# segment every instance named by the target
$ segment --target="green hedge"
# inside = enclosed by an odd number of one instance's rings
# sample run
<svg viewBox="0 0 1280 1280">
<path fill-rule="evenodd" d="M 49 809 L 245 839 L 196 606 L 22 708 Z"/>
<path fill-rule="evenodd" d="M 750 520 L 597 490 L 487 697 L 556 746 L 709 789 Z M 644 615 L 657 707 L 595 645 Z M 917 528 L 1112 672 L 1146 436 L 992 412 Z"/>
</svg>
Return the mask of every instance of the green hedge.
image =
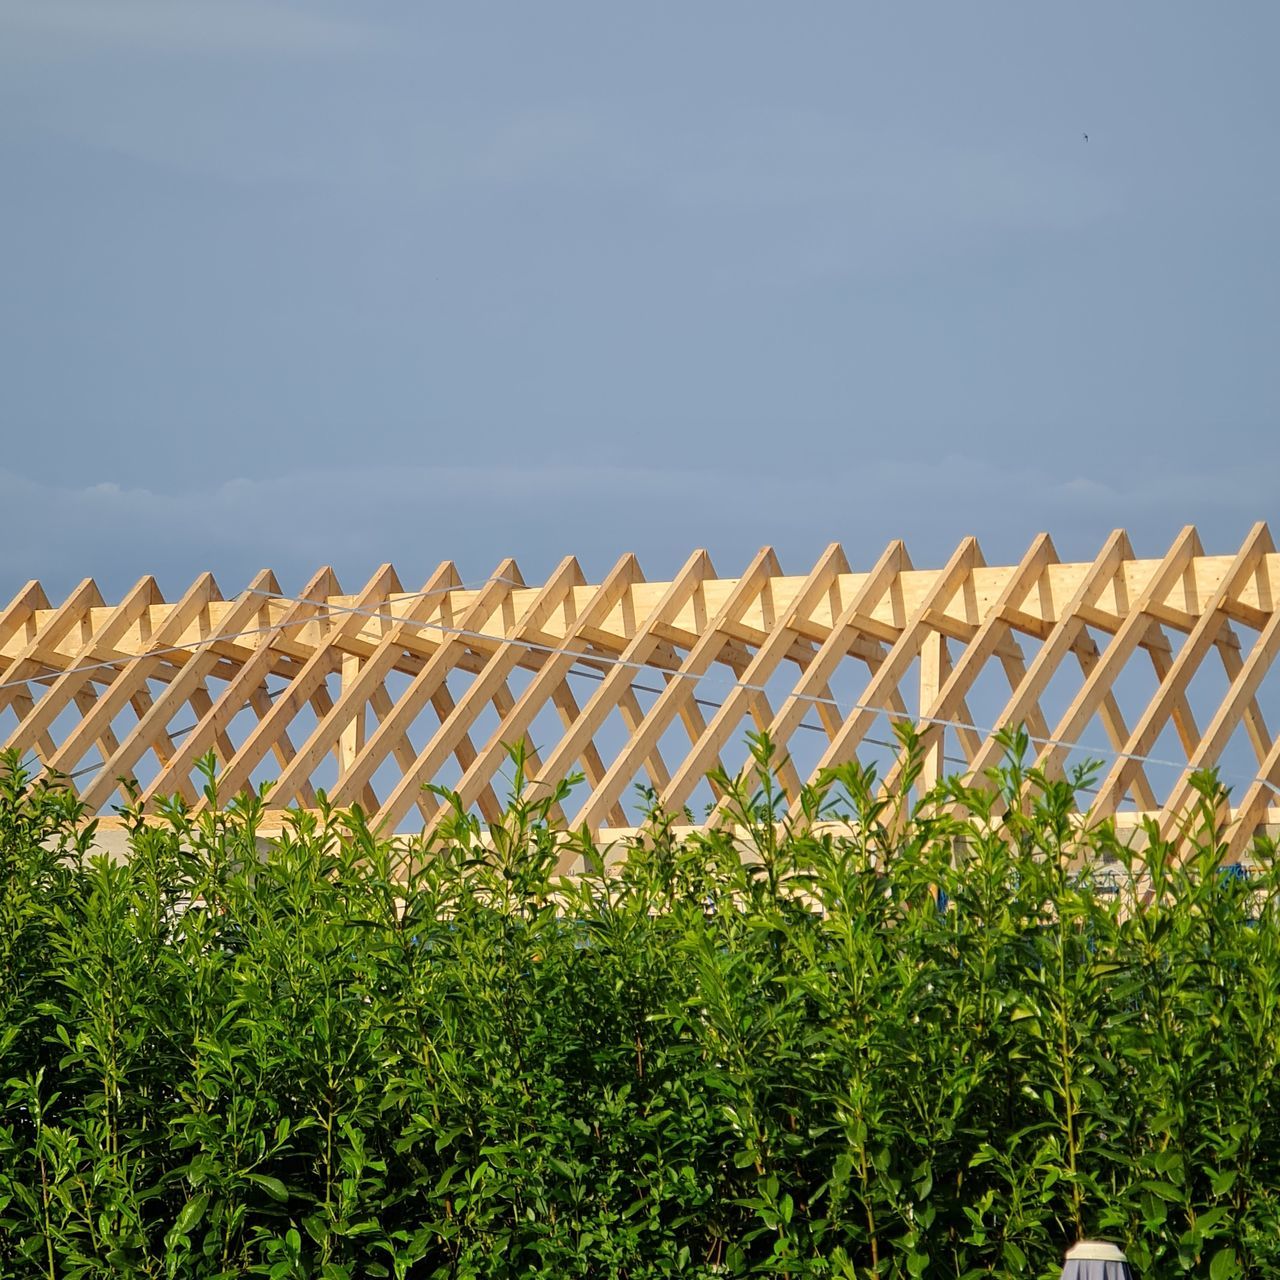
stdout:
<svg viewBox="0 0 1280 1280">
<path fill-rule="evenodd" d="M 356 813 L 303 814 L 263 852 L 260 798 L 242 798 L 195 820 L 176 805 L 159 827 L 136 823 L 127 864 L 91 856 L 73 796 L 27 777 L 12 758 L 0 770 L 0 1274 L 6 1277 L 1051 1276 L 1079 1234 L 1118 1240 L 1142 1276 L 1280 1274 L 1280 962 L 1273 849 L 1260 844 L 1247 878 L 1224 868 L 1209 780 L 1182 850 L 1154 841 L 1138 865 L 1104 827 L 1083 831 L 1074 813 L 1079 782 L 1024 775 L 1015 753 L 988 790 L 945 784 L 958 819 L 937 804 L 876 801 L 872 776 L 850 765 L 806 798 L 810 818 L 835 809 L 858 820 L 842 833 L 779 829 L 768 743 L 756 742 L 757 777 L 733 799 L 752 858 L 722 834 L 677 841 L 664 826 L 619 868 L 560 884 L 551 873 L 567 835 L 548 826 L 549 802 L 518 793 L 490 841 L 461 813 L 410 872 Z M 1130 878 L 1145 868 L 1151 903 L 1133 911 Z M 1072 869 L 1117 857 L 1118 876 Z"/>
</svg>

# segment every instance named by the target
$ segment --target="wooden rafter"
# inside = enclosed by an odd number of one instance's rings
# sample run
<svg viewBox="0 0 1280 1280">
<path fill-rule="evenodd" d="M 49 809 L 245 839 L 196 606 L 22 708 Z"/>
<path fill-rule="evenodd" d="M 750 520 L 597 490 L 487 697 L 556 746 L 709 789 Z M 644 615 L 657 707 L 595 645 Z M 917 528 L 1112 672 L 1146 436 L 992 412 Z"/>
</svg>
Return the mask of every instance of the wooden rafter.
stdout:
<svg viewBox="0 0 1280 1280">
<path fill-rule="evenodd" d="M 1184 529 L 1162 557 L 1141 560 L 1118 530 L 1090 562 L 1062 563 L 1043 534 L 1015 565 L 987 565 L 975 541 L 965 540 L 941 569 L 916 569 L 896 542 L 862 572 L 833 544 L 804 575 L 788 576 L 767 547 L 737 577 L 719 578 L 705 552 L 696 552 L 672 581 L 648 582 L 630 555 L 595 584 L 568 558 L 543 582 L 525 586 L 510 559 L 479 587 L 463 587 L 453 564 L 442 564 L 419 591 L 405 591 L 389 564 L 349 596 L 325 568 L 289 598 L 266 570 L 239 596 L 225 600 L 208 574 L 171 602 L 148 577 L 111 604 L 88 579 L 59 602 L 28 581 L 0 612 L 0 709 L 6 746 L 72 780 L 89 812 L 107 812 L 125 779 L 149 809 L 175 793 L 200 806 L 198 759 L 211 751 L 220 763 L 220 796 L 276 778 L 268 811 L 314 804 L 320 786 L 339 804 L 360 803 L 388 829 L 438 824 L 445 809 L 423 786 L 454 773 L 461 804 L 491 821 L 499 815 L 498 775 L 510 746 L 523 742 L 530 785 L 548 786 L 581 769 L 586 779 L 567 816 L 596 830 L 633 825 L 641 814 L 632 792 L 642 782 L 674 813 L 692 803 L 700 784 L 752 727 L 767 730 L 778 747 L 779 779 L 791 805 L 822 769 L 890 741 L 889 721 L 914 722 L 924 754 L 923 788 L 957 765 L 978 780 L 1002 757 L 997 727 L 1026 724 L 1042 768 L 1059 775 L 1089 742 L 1104 761 L 1093 809 L 1099 817 L 1149 811 L 1171 833 L 1191 796 L 1193 771 L 1218 764 L 1239 797 L 1230 840 L 1238 853 L 1254 831 L 1280 820 L 1280 745 L 1267 725 L 1275 720 L 1275 659 L 1280 650 L 1280 557 L 1264 524 L 1254 527 L 1233 555 L 1205 555 L 1194 529 Z M 1197 677 L 1216 650 L 1227 691 L 1215 699 Z M 710 823 L 727 821 L 726 797 L 713 787 Z M 885 786 L 898 785 L 902 761 L 890 758 Z M 989 673 L 1008 692 L 992 701 Z"/>
</svg>

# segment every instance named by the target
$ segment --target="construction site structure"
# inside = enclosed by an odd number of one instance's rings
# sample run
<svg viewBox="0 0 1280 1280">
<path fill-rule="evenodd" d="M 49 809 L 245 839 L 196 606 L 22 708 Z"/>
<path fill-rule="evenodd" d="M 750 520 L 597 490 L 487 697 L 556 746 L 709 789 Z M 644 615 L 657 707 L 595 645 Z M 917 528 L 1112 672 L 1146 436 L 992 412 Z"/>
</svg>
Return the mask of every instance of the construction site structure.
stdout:
<svg viewBox="0 0 1280 1280">
<path fill-rule="evenodd" d="M 1277 821 L 1280 748 L 1263 715 L 1280 682 L 1271 669 L 1280 639 L 1280 557 L 1262 523 L 1229 555 L 1206 555 L 1195 528 L 1184 528 L 1161 558 L 1137 558 L 1124 531 L 1113 532 L 1091 562 L 1061 563 L 1049 535 L 1038 536 L 1015 565 L 987 565 L 975 539 L 965 538 L 941 567 L 915 568 L 900 541 L 856 565 L 834 544 L 802 575 L 785 574 L 772 550 L 761 550 L 737 577 L 719 577 L 706 551 L 695 552 L 671 580 L 648 582 L 630 554 L 595 583 L 568 557 L 542 582 L 527 584 L 511 558 L 480 583 L 464 583 L 452 563 L 441 564 L 420 587 L 405 587 L 388 564 L 352 594 L 325 567 L 291 595 L 265 570 L 229 599 L 207 573 L 170 601 L 149 576 L 111 604 L 89 579 L 56 604 L 32 580 L 0 611 L 0 738 L 34 770 L 67 777 L 90 813 L 110 816 L 130 794 L 149 810 L 172 795 L 205 807 L 199 760 L 211 752 L 219 764 L 218 803 L 269 780 L 267 828 L 292 807 L 315 807 L 319 788 L 338 806 L 358 804 L 387 831 L 432 830 L 446 810 L 430 783 L 449 787 L 486 822 L 499 818 L 510 783 L 511 747 L 523 744 L 527 786 L 543 788 L 576 773 L 583 779 L 556 817 L 598 833 L 634 828 L 653 802 L 704 828 L 728 820 L 724 782 L 749 768 L 747 732 L 768 732 L 778 749 L 778 782 L 794 808 L 804 785 L 841 761 L 874 759 L 884 787 L 896 786 L 903 764 L 892 725 L 913 724 L 924 755 L 919 789 L 952 772 L 981 780 L 1001 759 L 1000 727 L 1025 725 L 1037 765 L 1053 776 L 1088 756 L 1101 763 L 1082 802 L 1093 815 L 1132 824 L 1147 816 L 1171 833 L 1194 796 L 1193 774 L 1216 765 L 1231 788 L 1230 841 L 1236 854 Z"/>
</svg>

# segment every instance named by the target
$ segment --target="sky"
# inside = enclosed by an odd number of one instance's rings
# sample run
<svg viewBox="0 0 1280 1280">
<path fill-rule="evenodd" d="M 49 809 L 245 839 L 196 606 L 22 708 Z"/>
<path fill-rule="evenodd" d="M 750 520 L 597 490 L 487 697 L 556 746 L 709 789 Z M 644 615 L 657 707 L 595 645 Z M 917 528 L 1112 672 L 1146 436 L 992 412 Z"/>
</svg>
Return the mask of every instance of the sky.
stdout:
<svg viewBox="0 0 1280 1280">
<path fill-rule="evenodd" d="M 1279 5 L 1262 3 L 721 3 L 632 5 L 204 0 L 0 0 L 0 508 L 0 596 L 40 577 L 53 595 L 94 574 L 109 598 L 149 572 L 172 594 L 206 569 L 230 595 L 265 565 L 294 587 L 328 563 L 351 591 L 388 560 L 411 590 L 444 558 L 474 581 L 512 554 L 530 583 L 572 553 L 594 579 L 630 550 L 651 578 L 668 577 L 699 546 L 731 577 L 766 543 L 797 574 L 837 539 L 857 569 L 900 536 L 918 568 L 941 564 L 962 536 L 977 534 L 988 563 L 1013 562 L 1042 528 L 1065 558 L 1092 558 L 1111 528 L 1128 527 L 1140 555 L 1160 555 L 1183 524 L 1197 523 L 1209 553 L 1232 552 L 1254 520 L 1275 517 L 1280 467 L 1280 168 L 1277 164 Z"/>
</svg>

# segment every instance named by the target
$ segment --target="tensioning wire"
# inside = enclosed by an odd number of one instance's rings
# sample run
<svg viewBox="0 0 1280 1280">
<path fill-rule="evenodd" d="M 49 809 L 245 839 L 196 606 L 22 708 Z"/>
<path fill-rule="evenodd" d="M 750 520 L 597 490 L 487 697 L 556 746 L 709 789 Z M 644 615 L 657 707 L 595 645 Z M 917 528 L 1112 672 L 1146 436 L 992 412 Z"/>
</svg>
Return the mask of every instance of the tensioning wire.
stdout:
<svg viewBox="0 0 1280 1280">
<path fill-rule="evenodd" d="M 103 760 L 64 775 L 69 781 L 99 771 L 107 762 Z M 603 682 L 605 677 L 601 672 L 589 669 L 575 668 L 570 674 Z M 181 737 L 197 728 L 199 721 L 173 730 L 166 735 L 171 741 Z M 692 700 L 694 704 L 706 709 L 719 710 L 724 704 L 695 696 Z M 862 740 L 878 746 L 896 750 L 898 744 L 868 735 Z M 658 695 L 664 690 L 651 686 L 633 682 L 629 685 L 633 690 Z M 827 732 L 822 726 L 802 720 L 796 728 L 822 733 Z M 968 763 L 962 758 L 943 754 L 944 761 L 962 765 Z M 273 691 L 267 691 L 267 697 L 272 701 L 289 688 L 286 684 L 283 688 Z"/>
<path fill-rule="evenodd" d="M 652 672 L 656 669 L 651 664 L 484 632 L 469 628 L 403 618 L 354 606 L 334 606 L 334 611 L 360 614 L 375 619 L 397 622 L 459 638 L 483 641 L 491 644 L 510 645 L 551 656 L 567 656 L 590 664 Z M 1028 741 L 1041 746 L 1053 746 L 1114 760 L 1123 760 L 1185 770 L 1189 762 L 1163 759 L 1145 754 L 1098 747 L 1075 740 L 1028 734 Z M 904 717 L 916 723 L 964 729 L 989 737 L 998 731 L 995 726 L 985 726 L 953 718 L 920 715 Z M 831 706 L 847 718 L 841 703 L 834 698 L 794 692 L 786 696 L 815 705 Z M 849 713 L 864 712 L 891 718 L 897 713 L 875 704 L 848 703 Z M 292 602 L 324 608 L 326 603 L 249 588 L 253 592 Z M 730 692 L 736 689 L 768 695 L 771 691 L 767 686 L 739 680 L 727 686 Z M 1223 774 L 1234 781 L 1275 786 L 1269 778 L 1239 774 Z M 701 680 L 699 673 L 661 669 L 670 678 Z"/>
<path fill-rule="evenodd" d="M 58 775 L 69 780 L 74 780 L 85 775 L 96 772 L 104 767 L 107 762 L 103 759 L 93 764 L 82 767 L 68 774 Z M 184 736 L 199 727 L 200 721 L 169 731 L 166 735 L 170 741 Z M 266 696 L 268 700 L 273 701 L 288 689 L 288 685 L 274 691 L 266 690 Z M 37 756 L 35 763 L 41 764 Z"/>
<path fill-rule="evenodd" d="M 205 637 L 193 642 L 168 646 L 113 660 L 106 660 L 33 676 L 16 678 L 0 683 L 0 690 L 45 683 L 55 683 L 66 676 L 116 668 L 133 662 L 178 652 L 190 651 L 210 644 L 274 632 L 326 618 L 336 612 L 352 612 L 339 606 L 332 606 L 326 603 L 319 611 L 304 618 Z M 478 581 L 411 593 L 397 594 L 399 600 L 421 599 L 460 590 L 475 590 L 494 582 L 518 586 L 523 585 L 500 575 Z M 72 780 L 102 768 L 106 760 L 62 776 Z M 170 732 L 167 736 L 171 739 L 182 736 L 198 727 L 198 722 Z M 289 601 L 295 599 L 250 588 L 245 594 L 258 594 Z M 283 690 L 267 691 L 267 697 L 274 700 Z M 214 603 L 235 604 L 234 600 Z M 309 603 L 298 598 L 299 603 Z"/>
<path fill-rule="evenodd" d="M 602 682 L 605 678 L 603 673 L 590 669 L 575 668 L 569 674 Z M 718 710 L 722 709 L 724 704 L 710 699 L 694 696 L 691 701 L 697 706 L 707 709 Z M 900 744 L 867 735 L 861 740 L 874 745 L 896 750 Z M 666 690 L 652 686 L 633 682 L 629 686 L 632 690 L 659 695 Z M 826 734 L 824 726 L 806 721 L 800 721 L 796 728 Z M 944 755 L 943 760 L 961 764 L 968 764 L 963 758 Z"/>
<path fill-rule="evenodd" d="M 39 683 L 53 683 L 68 675 L 116 668 L 142 659 L 198 649 L 206 645 L 275 632 L 344 614 L 434 631 L 455 637 L 509 645 L 550 656 L 564 656 L 599 667 L 618 667 L 651 673 L 656 669 L 650 664 L 459 627 L 417 619 L 355 605 L 343 605 L 249 587 L 245 593 L 312 608 L 316 611 L 303 618 L 219 634 L 126 657 L 0 682 L 0 690 Z M 1040 746 L 1053 746 L 1114 760 L 1123 760 L 1184 770 L 1188 762 L 1164 759 L 1140 753 L 1128 753 L 1066 739 L 1027 734 L 1028 741 Z M 519 587 L 525 585 L 503 576 L 492 576 L 474 583 L 453 585 L 415 593 L 397 594 L 399 600 L 405 601 L 470 590 L 497 583 Z M 916 723 L 970 730 L 986 737 L 996 732 L 995 728 L 952 718 L 921 715 L 910 718 Z M 786 696 L 814 705 L 830 706 L 846 717 L 844 706 L 835 698 L 794 692 Z M 849 713 L 860 712 L 891 718 L 897 713 L 875 704 L 848 703 Z M 738 680 L 728 686 L 729 693 L 736 689 L 768 695 L 771 691 L 767 686 Z M 1269 778 L 1226 773 L 1233 781 L 1274 786 Z M 663 672 L 671 679 L 703 679 L 701 674 L 679 670 Z M 865 736 L 861 740 L 892 749 L 895 744 Z M 695 702 L 719 710 L 724 704 L 695 698 Z M 589 670 L 570 673 L 602 679 L 603 675 Z M 802 722 L 799 727 L 825 733 L 823 727 Z M 662 690 L 632 685 L 659 695 Z M 969 764 L 955 757 L 943 757 L 955 763 Z M 189 732 L 193 725 L 174 734 Z M 68 776 L 77 777 L 86 769 Z"/>
<path fill-rule="evenodd" d="M 0 683 L 0 690 L 42 683 L 54 683 L 65 676 L 115 668 L 135 661 L 198 649 L 206 645 L 269 633 L 314 622 L 339 613 L 357 613 L 398 622 L 412 622 L 397 615 L 367 611 L 354 607 L 330 605 L 326 602 L 318 606 L 318 611 L 305 617 L 232 632 L 221 633 L 182 644 L 175 644 L 112 660 L 105 660 L 32 676 L 14 678 Z M 494 582 L 522 585 L 504 577 L 496 576 L 469 584 L 461 584 L 414 593 L 396 594 L 399 600 L 421 599 L 455 591 L 475 590 Z M 283 601 L 316 605 L 315 601 L 249 588 L 243 594 L 256 594 Z M 213 601 L 209 603 L 234 604 L 240 597 L 227 601 Z"/>
</svg>

